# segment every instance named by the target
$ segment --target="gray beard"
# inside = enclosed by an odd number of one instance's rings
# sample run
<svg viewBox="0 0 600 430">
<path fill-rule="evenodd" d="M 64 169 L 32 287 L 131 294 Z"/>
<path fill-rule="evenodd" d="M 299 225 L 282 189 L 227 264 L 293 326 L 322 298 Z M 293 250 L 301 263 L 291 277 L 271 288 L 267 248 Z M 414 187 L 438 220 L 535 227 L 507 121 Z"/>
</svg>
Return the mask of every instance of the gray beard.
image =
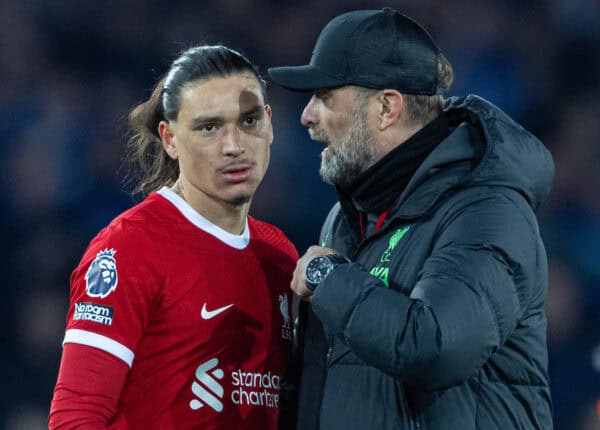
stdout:
<svg viewBox="0 0 600 430">
<path fill-rule="evenodd" d="M 329 144 L 328 149 L 321 154 L 320 176 L 327 183 L 342 188 L 346 188 L 355 182 L 361 174 L 374 164 L 377 158 L 378 154 L 375 140 L 369 130 L 367 124 L 365 116 L 362 112 L 353 112 L 353 117 L 352 124 L 347 134 L 342 140 L 331 145 L 331 142 L 327 135 L 321 130 L 313 130 L 311 135 L 316 140 L 320 140 Z"/>
</svg>

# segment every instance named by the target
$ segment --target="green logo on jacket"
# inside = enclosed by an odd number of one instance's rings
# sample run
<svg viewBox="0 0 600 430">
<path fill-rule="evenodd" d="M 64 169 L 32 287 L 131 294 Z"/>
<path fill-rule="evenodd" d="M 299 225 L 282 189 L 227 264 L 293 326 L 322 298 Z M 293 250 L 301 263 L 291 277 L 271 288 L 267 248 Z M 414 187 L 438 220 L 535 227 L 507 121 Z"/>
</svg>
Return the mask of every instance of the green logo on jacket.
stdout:
<svg viewBox="0 0 600 430">
<path fill-rule="evenodd" d="M 389 288 L 389 267 L 386 267 L 391 259 L 391 254 L 405 234 L 407 233 L 411 226 L 406 226 L 399 229 L 391 236 L 387 249 L 383 253 L 380 259 L 380 263 L 382 263 L 382 266 L 377 266 L 372 268 L 369 273 L 380 280 Z"/>
<path fill-rule="evenodd" d="M 392 251 L 394 250 L 398 243 L 407 232 L 411 226 L 407 226 L 397 230 L 392 236 L 389 241 L 388 247 L 381 257 L 380 262 L 384 263 L 390 261 Z"/>
<path fill-rule="evenodd" d="M 389 272 L 389 268 L 385 267 L 373 267 L 369 273 L 380 280 L 389 288 L 389 283 L 388 278 Z"/>
</svg>

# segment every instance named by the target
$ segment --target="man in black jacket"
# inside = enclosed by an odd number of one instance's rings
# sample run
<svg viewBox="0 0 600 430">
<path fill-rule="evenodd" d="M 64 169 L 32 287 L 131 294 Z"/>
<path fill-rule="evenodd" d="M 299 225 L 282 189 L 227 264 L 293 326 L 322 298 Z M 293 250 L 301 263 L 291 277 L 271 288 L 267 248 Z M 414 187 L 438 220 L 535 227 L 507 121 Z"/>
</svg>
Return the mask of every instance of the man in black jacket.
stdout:
<svg viewBox="0 0 600 430">
<path fill-rule="evenodd" d="M 312 246 L 298 262 L 291 288 L 304 300 L 300 315 L 302 365 L 297 390 L 297 423 L 285 423 L 289 405 L 282 405 L 282 429 L 296 425 L 300 430 L 369 429 L 501 430 L 514 429 L 552 429 L 551 404 L 547 372 L 546 319 L 543 308 L 547 287 L 547 260 L 534 211 L 548 195 L 554 171 L 551 156 L 541 142 L 489 102 L 473 95 L 445 100 L 439 94 L 452 83 L 452 69 L 426 31 L 412 20 L 389 9 L 351 12 L 335 17 L 318 38 L 309 66 L 271 68 L 268 73 L 275 82 L 289 89 L 314 92 L 301 117 L 312 138 L 324 144 L 320 172 L 323 179 L 336 187 L 340 198 L 323 225 L 319 246 Z"/>
</svg>

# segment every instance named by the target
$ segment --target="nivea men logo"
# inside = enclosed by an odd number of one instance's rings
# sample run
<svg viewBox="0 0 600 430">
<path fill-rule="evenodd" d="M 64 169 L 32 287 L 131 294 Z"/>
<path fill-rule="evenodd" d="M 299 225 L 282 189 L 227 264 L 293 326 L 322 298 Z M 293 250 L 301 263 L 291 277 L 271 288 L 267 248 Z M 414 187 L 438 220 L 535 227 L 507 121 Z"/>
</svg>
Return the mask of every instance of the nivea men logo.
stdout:
<svg viewBox="0 0 600 430">
<path fill-rule="evenodd" d="M 106 249 L 99 252 L 96 257 L 91 263 L 85 276 L 86 284 L 86 291 L 89 297 L 95 297 L 104 298 L 117 288 L 118 280 L 118 276 L 115 257 L 116 250 L 112 249 Z"/>
<path fill-rule="evenodd" d="M 190 401 L 189 405 L 192 410 L 197 410 L 207 405 L 219 413 L 223 410 L 223 404 L 221 400 L 224 394 L 223 387 L 216 381 L 223 378 L 224 374 L 223 370 L 215 367 L 218 365 L 218 358 L 213 358 L 198 366 L 195 373 L 196 380 L 192 384 L 191 390 L 197 398 Z"/>
<path fill-rule="evenodd" d="M 99 305 L 94 303 L 82 302 L 75 302 L 74 308 L 73 321 L 82 320 L 90 321 L 105 325 L 112 325 L 113 315 L 113 308 L 108 306 Z"/>
</svg>

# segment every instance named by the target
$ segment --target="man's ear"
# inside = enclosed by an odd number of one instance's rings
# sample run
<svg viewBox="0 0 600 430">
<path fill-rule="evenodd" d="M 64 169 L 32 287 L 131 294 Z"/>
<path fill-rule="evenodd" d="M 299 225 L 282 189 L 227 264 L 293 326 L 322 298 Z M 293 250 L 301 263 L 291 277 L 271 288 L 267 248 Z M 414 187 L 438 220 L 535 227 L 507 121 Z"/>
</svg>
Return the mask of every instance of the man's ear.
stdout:
<svg viewBox="0 0 600 430">
<path fill-rule="evenodd" d="M 381 91 L 377 97 L 378 109 L 378 122 L 379 130 L 382 131 L 398 123 L 400 119 L 404 106 L 404 102 L 403 95 L 398 91 L 394 89 L 386 89 Z"/>
<path fill-rule="evenodd" d="M 172 159 L 178 159 L 177 149 L 175 145 L 175 137 L 171 125 L 168 121 L 160 121 L 158 128 L 158 132 L 160 137 L 163 148 Z"/>
<path fill-rule="evenodd" d="M 267 123 L 268 127 L 267 132 L 268 135 L 267 138 L 270 146 L 273 142 L 273 129 L 271 119 L 272 121 L 272 110 L 270 105 L 265 105 L 265 111 L 268 119 Z"/>
</svg>

